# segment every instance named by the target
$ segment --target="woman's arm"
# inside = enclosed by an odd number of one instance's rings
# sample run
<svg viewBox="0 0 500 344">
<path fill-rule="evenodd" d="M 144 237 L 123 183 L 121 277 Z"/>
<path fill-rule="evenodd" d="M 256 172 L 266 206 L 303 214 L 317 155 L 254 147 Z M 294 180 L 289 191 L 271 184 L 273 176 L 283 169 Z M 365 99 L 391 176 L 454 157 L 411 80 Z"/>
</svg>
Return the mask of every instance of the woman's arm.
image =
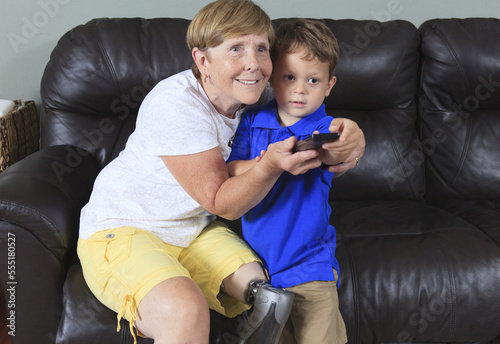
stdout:
<svg viewBox="0 0 500 344">
<path fill-rule="evenodd" d="M 238 218 L 259 203 L 267 194 L 283 171 L 288 171 L 293 174 L 300 174 L 321 165 L 321 161 L 317 159 L 318 153 L 316 149 L 292 154 L 291 151 L 296 141 L 295 137 L 269 145 L 267 152 L 256 165 L 240 175 L 230 178 L 226 164 L 218 147 L 204 152 L 194 154 L 178 156 L 161 156 L 162 160 L 174 177 L 192 198 L 208 211 L 214 214 L 230 220 Z"/>
</svg>

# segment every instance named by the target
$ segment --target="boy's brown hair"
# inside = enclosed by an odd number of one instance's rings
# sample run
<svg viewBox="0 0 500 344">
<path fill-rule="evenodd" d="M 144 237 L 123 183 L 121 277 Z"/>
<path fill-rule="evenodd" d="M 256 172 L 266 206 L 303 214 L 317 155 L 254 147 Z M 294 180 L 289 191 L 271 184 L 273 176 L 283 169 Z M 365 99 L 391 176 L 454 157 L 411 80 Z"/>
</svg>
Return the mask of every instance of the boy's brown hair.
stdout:
<svg viewBox="0 0 500 344">
<path fill-rule="evenodd" d="M 203 50 L 220 45 L 227 39 L 234 38 L 250 34 L 268 34 L 270 45 L 274 44 L 274 29 L 271 21 L 268 15 L 257 5 L 250 0 L 218 0 L 210 3 L 200 10 L 195 16 L 188 27 L 187 38 L 188 47 L 191 50 L 195 47 Z M 200 77 L 200 72 L 194 63 L 192 69 L 196 77 Z"/>
<path fill-rule="evenodd" d="M 339 46 L 336 38 L 330 29 L 323 23 L 317 20 L 298 19 L 294 19 L 282 23 L 275 32 L 276 36 L 275 43 L 271 50 L 271 57 L 274 65 L 279 58 L 283 53 L 291 54 L 295 53 L 305 48 L 306 52 L 305 59 L 312 60 L 316 58 L 322 62 L 326 62 L 330 64 L 329 75 L 330 80 L 334 75 L 334 71 L 339 61 Z"/>
</svg>

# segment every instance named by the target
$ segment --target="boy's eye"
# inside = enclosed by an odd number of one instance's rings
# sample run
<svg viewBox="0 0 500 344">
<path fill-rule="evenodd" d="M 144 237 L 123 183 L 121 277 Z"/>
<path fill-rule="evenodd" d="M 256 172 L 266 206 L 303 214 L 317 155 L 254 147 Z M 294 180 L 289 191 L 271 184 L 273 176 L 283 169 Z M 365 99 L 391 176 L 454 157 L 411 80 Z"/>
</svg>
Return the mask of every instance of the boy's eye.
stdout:
<svg viewBox="0 0 500 344">
<path fill-rule="evenodd" d="M 294 80 L 294 79 L 293 75 L 285 75 L 284 78 L 285 80 L 290 81 Z"/>
<path fill-rule="evenodd" d="M 319 81 L 318 79 L 314 78 L 310 78 L 309 81 L 309 83 L 313 84 L 317 84 Z"/>
</svg>

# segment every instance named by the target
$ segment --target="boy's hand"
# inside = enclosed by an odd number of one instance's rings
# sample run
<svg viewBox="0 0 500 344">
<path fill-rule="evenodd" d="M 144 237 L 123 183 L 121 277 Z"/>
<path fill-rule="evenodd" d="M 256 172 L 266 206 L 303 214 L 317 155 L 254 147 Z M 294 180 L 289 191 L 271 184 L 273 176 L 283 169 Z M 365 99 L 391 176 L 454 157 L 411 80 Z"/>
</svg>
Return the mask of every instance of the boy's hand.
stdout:
<svg viewBox="0 0 500 344">
<path fill-rule="evenodd" d="M 265 154 L 266 152 L 266 150 L 261 150 L 261 155 L 256 157 L 255 159 L 254 157 L 254 161 L 257 162 L 261 161 L 261 160 Z"/>
<path fill-rule="evenodd" d="M 296 142 L 296 137 L 291 137 L 285 140 L 277 142 L 269 145 L 265 155 L 261 156 L 260 164 L 264 164 L 268 168 L 283 171 L 287 171 L 294 175 L 302 174 L 311 169 L 321 166 L 321 161 L 318 157 L 319 153 L 317 150 L 309 150 L 293 153 L 292 150 Z"/>
<path fill-rule="evenodd" d="M 266 152 L 265 150 L 262 150 L 260 156 L 258 156 L 251 160 L 235 160 L 228 163 L 227 164 L 228 171 L 230 176 L 232 177 L 240 175 L 244 173 L 255 166 L 262 158 Z"/>
</svg>

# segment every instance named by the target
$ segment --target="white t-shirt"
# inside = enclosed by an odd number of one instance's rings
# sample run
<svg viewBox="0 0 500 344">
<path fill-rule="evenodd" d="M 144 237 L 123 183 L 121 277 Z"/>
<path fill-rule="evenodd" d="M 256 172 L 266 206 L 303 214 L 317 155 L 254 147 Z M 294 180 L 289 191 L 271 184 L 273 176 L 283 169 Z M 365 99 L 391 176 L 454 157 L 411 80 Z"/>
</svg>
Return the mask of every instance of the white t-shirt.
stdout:
<svg viewBox="0 0 500 344">
<path fill-rule="evenodd" d="M 132 226 L 151 232 L 167 243 L 186 248 L 215 217 L 194 201 L 176 181 L 161 159 L 163 155 L 184 155 L 202 152 L 219 146 L 224 158 L 228 158 L 230 151 L 228 144 L 237 129 L 243 109 L 237 112 L 234 120 L 220 115 L 209 100 L 200 84 L 189 69 L 159 82 L 144 100 L 139 110 L 135 132 L 131 134 L 124 150 L 100 172 L 95 182 L 89 202 L 82 210 L 80 222 L 80 237 L 85 240 L 98 231 L 125 226 Z"/>
</svg>

